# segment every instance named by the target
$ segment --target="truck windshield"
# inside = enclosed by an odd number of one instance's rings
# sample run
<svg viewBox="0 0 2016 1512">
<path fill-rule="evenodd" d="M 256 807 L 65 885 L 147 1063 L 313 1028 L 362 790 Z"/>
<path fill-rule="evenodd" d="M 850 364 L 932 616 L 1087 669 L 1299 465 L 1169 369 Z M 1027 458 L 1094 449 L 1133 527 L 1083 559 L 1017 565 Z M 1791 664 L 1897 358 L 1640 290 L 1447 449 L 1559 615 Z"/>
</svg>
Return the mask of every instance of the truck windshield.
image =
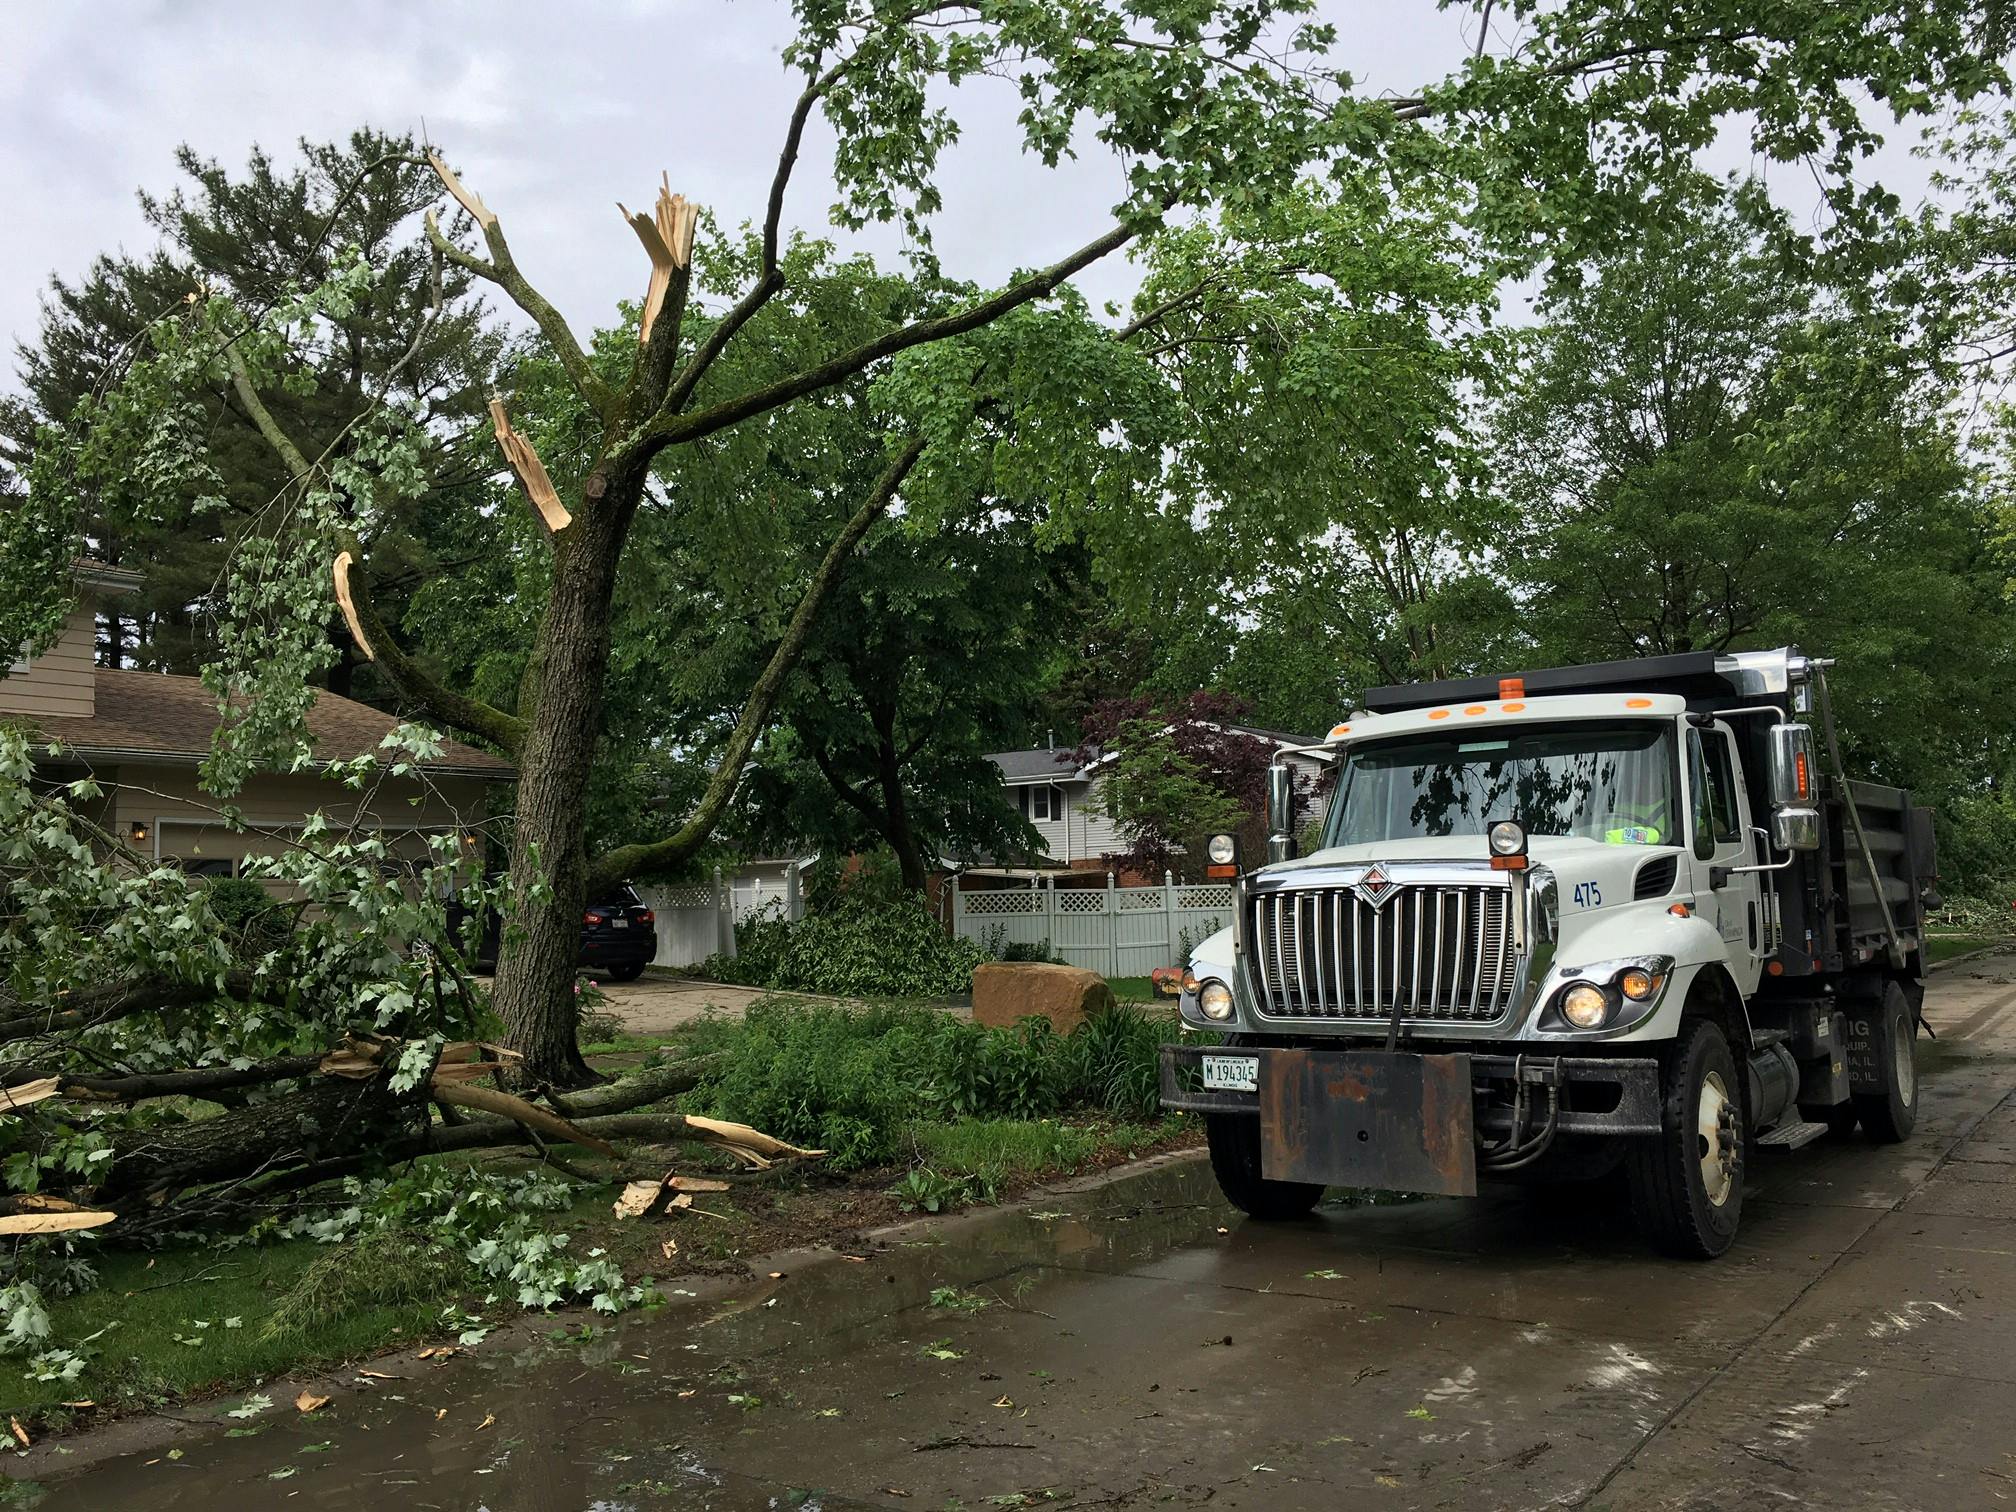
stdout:
<svg viewBox="0 0 2016 1512">
<path fill-rule="evenodd" d="M 1325 846 L 1483 833 L 1491 821 L 1515 817 L 1533 834 L 1586 837 L 1617 844 L 1673 844 L 1680 831 L 1672 728 L 1667 723 L 1643 720 L 1610 724 L 1554 724 L 1414 736 L 1349 748 L 1326 823 Z"/>
</svg>

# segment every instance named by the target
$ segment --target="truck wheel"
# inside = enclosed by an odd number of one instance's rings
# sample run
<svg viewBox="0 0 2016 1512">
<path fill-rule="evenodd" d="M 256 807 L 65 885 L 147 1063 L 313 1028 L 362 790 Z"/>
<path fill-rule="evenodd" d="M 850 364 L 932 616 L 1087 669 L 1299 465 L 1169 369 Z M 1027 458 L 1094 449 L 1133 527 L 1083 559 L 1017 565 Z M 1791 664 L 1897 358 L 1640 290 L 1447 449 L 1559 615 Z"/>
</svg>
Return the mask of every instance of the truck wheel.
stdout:
<svg viewBox="0 0 2016 1512">
<path fill-rule="evenodd" d="M 1320 1200 L 1325 1189 L 1322 1185 L 1266 1179 L 1261 1174 L 1259 1119 L 1241 1114 L 1206 1114 L 1207 1138 L 1213 1171 L 1227 1200 L 1252 1218 L 1266 1222 L 1305 1217 Z"/>
<path fill-rule="evenodd" d="M 1633 1210 L 1641 1229 L 1665 1252 L 1687 1258 L 1715 1258 L 1727 1250 L 1738 1229 L 1744 1188 L 1742 1083 L 1724 1031 L 1713 1020 L 1702 1018 L 1686 1022 L 1662 1072 L 1662 1134 L 1632 1139 L 1627 1164 Z"/>
<path fill-rule="evenodd" d="M 1886 982 L 1877 1010 L 1877 1023 L 1872 1048 L 1883 1077 L 1882 1091 L 1855 1094 L 1853 1101 L 1865 1132 L 1876 1143 L 1896 1143 L 1908 1138 L 1915 1126 L 1919 1097 L 1915 1063 L 1915 1022 L 1907 995 L 1897 981 Z"/>
</svg>

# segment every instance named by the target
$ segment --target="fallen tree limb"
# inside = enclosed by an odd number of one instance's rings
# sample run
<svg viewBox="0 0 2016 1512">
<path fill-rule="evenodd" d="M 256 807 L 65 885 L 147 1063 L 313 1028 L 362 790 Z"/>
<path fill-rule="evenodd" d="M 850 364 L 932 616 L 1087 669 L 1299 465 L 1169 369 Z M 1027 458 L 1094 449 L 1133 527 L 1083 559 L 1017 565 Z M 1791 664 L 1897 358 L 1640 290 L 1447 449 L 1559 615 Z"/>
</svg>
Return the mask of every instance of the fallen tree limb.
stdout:
<svg viewBox="0 0 2016 1512">
<path fill-rule="evenodd" d="M 120 1131 L 95 1191 L 96 1200 L 121 1212 L 163 1203 L 170 1194 L 215 1182 L 241 1180 L 260 1173 L 354 1154 L 365 1157 L 406 1136 L 428 1117 L 425 1086 L 394 1094 L 387 1079 L 356 1080 L 314 1075 L 289 1095 L 203 1121 Z"/>
<path fill-rule="evenodd" d="M 323 1058 L 319 1053 L 276 1058 L 240 1068 L 218 1066 L 124 1076 L 67 1076 L 60 1079 L 59 1096 L 77 1100 L 116 1102 L 135 1102 L 157 1097 L 178 1096 L 205 1097 L 207 1093 L 305 1076 L 315 1071 Z"/>
<path fill-rule="evenodd" d="M 705 1056 L 643 1071 L 602 1086 L 562 1098 L 549 1092 L 546 1100 L 564 1116 L 576 1120 L 628 1111 L 692 1089 L 718 1064 L 718 1056 Z"/>
<path fill-rule="evenodd" d="M 141 1011 L 190 1006 L 222 996 L 247 996 L 251 983 L 250 974 L 234 973 L 221 988 L 214 981 L 189 981 L 166 978 L 143 978 L 103 988 L 66 994 L 59 1005 L 13 1014 L 0 1020 L 0 1041 L 69 1032 L 113 1021 Z"/>
<path fill-rule="evenodd" d="M 555 1138 L 570 1141 L 613 1159 L 620 1158 L 613 1147 L 565 1119 L 537 1107 L 515 1095 L 497 1090 L 436 1080 L 430 1087 L 430 1094 L 436 1102 L 486 1112 Z"/>
</svg>

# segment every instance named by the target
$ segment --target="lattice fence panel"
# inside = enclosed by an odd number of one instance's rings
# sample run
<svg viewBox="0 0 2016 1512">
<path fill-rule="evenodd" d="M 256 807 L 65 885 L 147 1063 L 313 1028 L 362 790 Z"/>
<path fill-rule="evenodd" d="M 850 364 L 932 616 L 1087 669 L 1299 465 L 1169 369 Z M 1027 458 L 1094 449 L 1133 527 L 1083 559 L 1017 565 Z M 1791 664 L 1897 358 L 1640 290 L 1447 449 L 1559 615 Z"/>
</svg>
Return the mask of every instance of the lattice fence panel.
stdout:
<svg viewBox="0 0 2016 1512">
<path fill-rule="evenodd" d="M 970 891 L 961 895 L 960 904 L 961 912 L 967 917 L 995 917 L 1046 913 L 1045 901 L 1041 893 L 1029 890 Z"/>
</svg>

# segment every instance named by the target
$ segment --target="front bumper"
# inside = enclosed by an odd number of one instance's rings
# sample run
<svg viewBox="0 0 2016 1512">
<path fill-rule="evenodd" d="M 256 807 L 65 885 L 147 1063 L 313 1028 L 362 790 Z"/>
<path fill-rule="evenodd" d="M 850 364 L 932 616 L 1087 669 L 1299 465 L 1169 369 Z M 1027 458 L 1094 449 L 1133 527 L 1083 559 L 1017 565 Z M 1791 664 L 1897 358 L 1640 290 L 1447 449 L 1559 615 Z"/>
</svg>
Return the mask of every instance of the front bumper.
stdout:
<svg viewBox="0 0 2016 1512">
<path fill-rule="evenodd" d="M 1559 1092 L 1559 1107 L 1554 1122 L 1558 1133 L 1609 1136 L 1651 1135 L 1661 1133 L 1659 1062 L 1651 1057 L 1604 1057 L 1557 1053 L 1471 1052 L 1467 1056 L 1474 1105 L 1473 1122 L 1478 1135 L 1501 1134 L 1513 1128 L 1512 1092 L 1517 1078 L 1532 1092 Z M 1173 1043 L 1162 1046 L 1160 1065 L 1161 1104 L 1165 1109 L 1206 1113 L 1262 1114 L 1260 1091 L 1204 1090 L 1199 1065 L 1204 1055 L 1242 1055 L 1266 1059 L 1291 1047 L 1232 1044 L 1213 1046 Z M 1268 1085 L 1267 1067 L 1259 1066 L 1255 1085 Z"/>
</svg>

